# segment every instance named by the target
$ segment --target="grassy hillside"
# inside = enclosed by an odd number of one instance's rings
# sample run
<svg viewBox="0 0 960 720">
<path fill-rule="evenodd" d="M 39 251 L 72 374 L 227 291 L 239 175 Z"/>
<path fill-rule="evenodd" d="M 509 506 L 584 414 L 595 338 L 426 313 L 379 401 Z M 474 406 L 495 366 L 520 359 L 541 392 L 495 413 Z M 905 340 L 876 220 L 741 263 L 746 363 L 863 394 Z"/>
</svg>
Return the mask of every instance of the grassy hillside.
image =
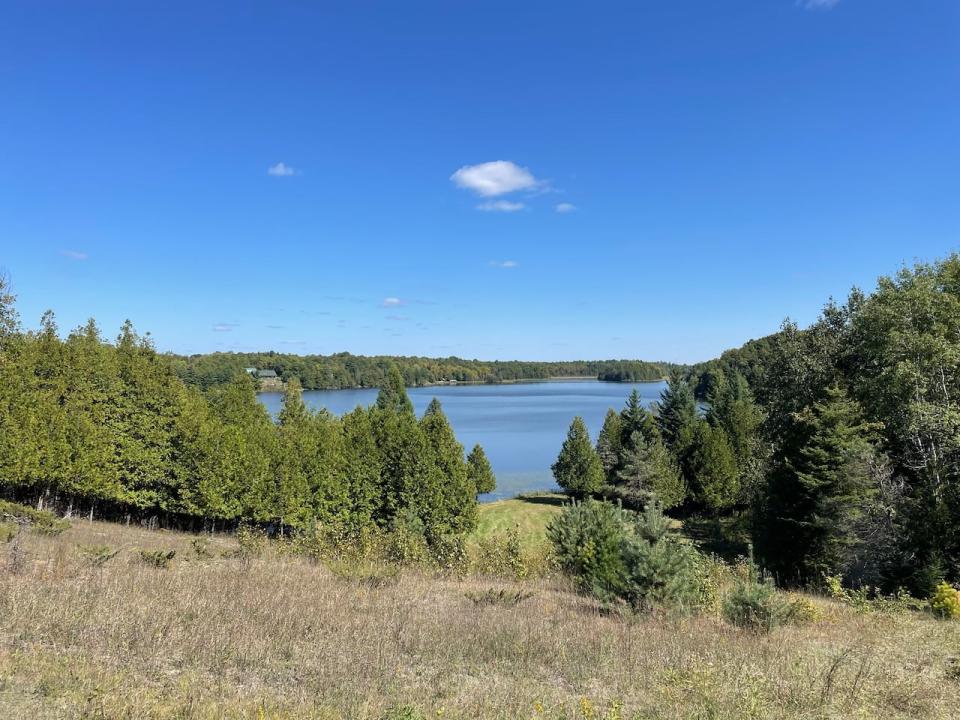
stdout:
<svg viewBox="0 0 960 720">
<path fill-rule="evenodd" d="M 764 636 L 734 629 L 709 614 L 681 620 L 603 613 L 594 601 L 575 595 L 561 579 L 540 579 L 516 584 L 489 577 L 455 577 L 415 570 L 381 576 L 344 573 L 268 547 L 260 557 L 237 555 L 234 538 L 217 538 L 195 551 L 192 536 L 80 521 L 58 537 L 26 533 L 0 547 L 0 716 L 32 718 L 499 718 L 954 718 L 960 695 L 960 623 L 939 622 L 924 614 L 862 614 L 824 599 L 814 599 L 824 616 L 813 625 L 784 627 Z M 487 528 L 520 515 L 529 533 L 555 506 L 516 500 L 484 511 Z M 177 555 L 165 570 L 142 561 L 139 549 L 176 549 Z M 521 589 L 516 604 L 486 590 Z"/>
</svg>

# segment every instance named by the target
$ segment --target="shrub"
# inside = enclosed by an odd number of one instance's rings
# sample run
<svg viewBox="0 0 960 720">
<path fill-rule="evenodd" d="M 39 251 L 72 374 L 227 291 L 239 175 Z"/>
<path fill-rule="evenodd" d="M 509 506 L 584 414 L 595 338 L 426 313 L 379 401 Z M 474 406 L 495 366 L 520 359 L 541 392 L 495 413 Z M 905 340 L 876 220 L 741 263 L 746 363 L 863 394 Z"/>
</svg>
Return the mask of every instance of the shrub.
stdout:
<svg viewBox="0 0 960 720">
<path fill-rule="evenodd" d="M 588 591 L 603 602 L 622 600 L 635 609 L 648 609 L 655 606 L 677 609 L 690 609 L 701 604 L 701 588 L 699 568 L 701 557 L 691 545 L 670 533 L 669 522 L 658 505 L 652 502 L 640 516 L 608 503 L 590 500 L 569 507 L 548 526 L 548 535 L 554 546 L 560 566 L 574 578 L 581 590 Z"/>
<path fill-rule="evenodd" d="M 724 618 L 730 623 L 738 627 L 765 632 L 789 621 L 791 614 L 790 604 L 781 599 L 770 580 L 762 582 L 750 581 L 739 582 L 724 599 L 723 612 Z"/>
<path fill-rule="evenodd" d="M 489 535 L 479 541 L 473 564 L 474 571 L 480 574 L 520 580 L 526 578 L 530 573 L 530 566 L 524 552 L 518 531 L 510 528 L 506 533 Z"/>
<path fill-rule="evenodd" d="M 466 598 L 472 601 L 475 605 L 482 606 L 496 605 L 509 607 L 518 605 L 522 602 L 533 597 L 536 593 L 520 590 L 512 590 L 490 588 L 486 590 L 477 592 L 469 591 L 464 594 Z"/>
<path fill-rule="evenodd" d="M 447 535 L 436 538 L 430 549 L 433 560 L 439 569 L 461 576 L 465 575 L 468 563 L 466 545 L 463 536 L 457 535 Z"/>
<path fill-rule="evenodd" d="M 947 619 L 960 619 L 960 591 L 945 582 L 942 582 L 937 585 L 933 594 L 930 599 L 930 606 L 934 613 L 940 617 Z"/>
<path fill-rule="evenodd" d="M 176 550 L 141 550 L 139 552 L 140 559 L 147 564 L 160 569 L 167 569 L 171 563 L 176 554 Z"/>
<path fill-rule="evenodd" d="M 6 543 L 11 541 L 19 533 L 19 527 L 17 523 L 11 522 L 0 522 L 0 542 Z"/>
<path fill-rule="evenodd" d="M 191 546 L 197 559 L 208 559 L 214 556 L 210 549 L 210 544 L 208 538 L 198 537 L 191 540 Z"/>
<path fill-rule="evenodd" d="M 354 560 L 333 560 L 327 563 L 328 569 L 337 577 L 342 580 L 355 583 L 375 589 L 394 584 L 399 580 L 399 568 L 395 565 L 386 565 L 370 562 L 362 562 Z"/>
<path fill-rule="evenodd" d="M 402 705 L 390 708 L 383 717 L 382 720 L 425 720 L 425 716 L 414 707 L 410 705 Z"/>
<path fill-rule="evenodd" d="M 0 500 L 0 521 L 18 523 L 28 523 L 33 531 L 41 534 L 58 535 L 72 526 L 68 521 L 58 517 L 50 511 L 39 511 L 31 507 L 14 503 L 8 501 Z"/>
<path fill-rule="evenodd" d="M 248 525 L 241 525 L 236 532 L 236 536 L 239 546 L 236 556 L 244 560 L 248 560 L 260 557 L 265 549 L 267 540 L 266 534 L 262 529 Z"/>
<path fill-rule="evenodd" d="M 823 610 L 809 598 L 801 595 L 790 598 L 788 609 L 788 619 L 793 623 L 798 625 L 815 623 L 823 620 Z"/>
<path fill-rule="evenodd" d="M 899 613 L 909 610 L 922 610 L 926 603 L 911 596 L 905 589 L 901 588 L 893 595 L 884 595 L 876 588 L 866 585 L 854 589 L 843 587 L 841 575 L 833 575 L 824 577 L 827 593 L 830 597 L 849 606 L 862 613 L 876 612 Z"/>
<path fill-rule="evenodd" d="M 78 545 L 78 551 L 88 564 L 92 567 L 101 567 L 118 554 L 120 550 L 113 550 L 107 545 Z"/>
</svg>

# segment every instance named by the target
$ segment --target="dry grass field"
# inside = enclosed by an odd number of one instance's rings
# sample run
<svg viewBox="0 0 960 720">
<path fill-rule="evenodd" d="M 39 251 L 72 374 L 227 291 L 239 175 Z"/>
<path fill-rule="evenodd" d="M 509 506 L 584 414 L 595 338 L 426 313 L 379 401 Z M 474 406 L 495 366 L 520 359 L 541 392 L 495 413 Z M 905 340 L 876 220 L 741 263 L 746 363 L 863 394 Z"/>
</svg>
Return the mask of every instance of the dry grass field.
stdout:
<svg viewBox="0 0 960 720">
<path fill-rule="evenodd" d="M 862 614 L 831 601 L 816 599 L 824 614 L 817 623 L 780 628 L 766 636 L 736 629 L 709 615 L 682 619 L 606 614 L 592 601 L 574 594 L 560 579 L 534 579 L 520 585 L 485 577 L 456 578 L 420 571 L 350 578 L 335 574 L 322 565 L 268 549 L 255 559 L 233 556 L 234 539 L 214 539 L 201 559 L 191 545 L 192 536 L 81 521 L 57 538 L 26 533 L 0 548 L 0 718 L 498 718 L 955 718 L 960 704 L 960 625 L 918 613 Z M 516 588 L 533 594 L 517 604 L 474 602 L 487 589 Z M 139 549 L 177 549 L 166 570 L 142 561 Z M 107 560 L 99 545 L 120 551 Z"/>
</svg>

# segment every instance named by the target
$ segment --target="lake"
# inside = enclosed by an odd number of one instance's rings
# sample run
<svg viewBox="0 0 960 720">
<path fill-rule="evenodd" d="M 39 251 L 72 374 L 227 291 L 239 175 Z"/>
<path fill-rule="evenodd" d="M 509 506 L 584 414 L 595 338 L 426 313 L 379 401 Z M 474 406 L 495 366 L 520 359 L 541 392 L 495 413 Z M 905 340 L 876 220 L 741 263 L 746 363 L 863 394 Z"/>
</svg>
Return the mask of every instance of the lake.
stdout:
<svg viewBox="0 0 960 720">
<path fill-rule="evenodd" d="M 586 380 L 582 381 L 552 381 L 497 385 L 464 385 L 409 388 L 408 392 L 418 415 L 422 415 L 433 396 L 438 398 L 460 441 L 468 452 L 477 442 L 484 447 L 497 478 L 497 491 L 480 498 L 485 501 L 514 496 L 522 492 L 557 488 L 549 468 L 557 456 L 571 421 L 576 414 L 583 417 L 594 439 L 601 428 L 607 409 L 612 407 L 619 411 L 633 389 L 637 389 L 646 405 L 657 400 L 665 386 L 663 382 L 630 384 Z M 304 391 L 303 398 L 308 407 L 316 409 L 324 408 L 337 415 L 350 411 L 358 405 L 368 406 L 375 401 L 378 389 L 349 389 L 351 390 Z M 282 404 L 282 393 L 272 392 L 258 395 L 272 415 L 278 413 Z"/>
</svg>

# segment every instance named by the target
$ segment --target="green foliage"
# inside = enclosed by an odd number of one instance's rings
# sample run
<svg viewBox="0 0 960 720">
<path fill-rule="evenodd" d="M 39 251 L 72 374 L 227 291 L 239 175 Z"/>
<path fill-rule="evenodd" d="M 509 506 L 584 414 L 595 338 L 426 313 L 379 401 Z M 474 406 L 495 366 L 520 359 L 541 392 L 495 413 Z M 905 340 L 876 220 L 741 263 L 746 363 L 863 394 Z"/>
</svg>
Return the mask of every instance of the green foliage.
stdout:
<svg viewBox="0 0 960 720">
<path fill-rule="evenodd" d="M 10 542 L 19 532 L 19 524 L 12 522 L 0 522 L 0 542 L 5 543 Z"/>
<path fill-rule="evenodd" d="M 248 367 L 274 370 L 285 383 L 296 377 L 305 389 L 373 388 L 386 386 L 391 366 L 397 366 L 407 386 L 420 386 L 451 381 L 497 383 L 529 379 L 547 379 L 553 377 L 580 377 L 635 382 L 652 382 L 664 378 L 678 367 L 667 363 L 605 361 L 540 362 L 520 361 L 496 361 L 490 362 L 458 358 L 392 357 L 383 356 L 369 357 L 340 353 L 328 356 L 314 355 L 303 356 L 273 352 L 263 353 L 238 353 L 228 352 L 170 358 L 181 379 L 188 384 L 204 390 L 229 382 L 231 378 Z"/>
<path fill-rule="evenodd" d="M 521 589 L 489 588 L 483 591 L 469 591 L 464 593 L 465 597 L 473 602 L 476 606 L 491 606 L 514 607 L 535 596 L 535 593 Z"/>
<path fill-rule="evenodd" d="M 739 475 L 735 454 L 722 427 L 715 427 L 703 420 L 697 420 L 685 464 L 692 496 L 701 506 L 715 511 L 730 507 L 736 502 L 740 493 Z"/>
<path fill-rule="evenodd" d="M 782 598 L 769 580 L 758 582 L 752 578 L 737 583 L 724 599 L 723 608 L 723 616 L 727 621 L 735 626 L 756 631 L 768 632 L 774 628 L 790 621 L 792 613 L 792 606 Z"/>
<path fill-rule="evenodd" d="M 518 532 L 515 528 L 511 528 L 505 533 L 497 533 L 481 538 L 478 543 L 478 550 L 473 566 L 473 570 L 480 574 L 521 580 L 527 577 L 531 569 Z"/>
<path fill-rule="evenodd" d="M 612 493 L 629 504 L 642 507 L 652 502 L 656 502 L 666 508 L 678 506 L 685 499 L 686 491 L 683 478 L 675 460 L 659 438 L 655 436 L 651 441 L 646 441 L 641 434 L 635 431 L 621 450 L 621 455 L 615 480 L 611 486 Z"/>
<path fill-rule="evenodd" d="M 33 508 L 4 500 L 0 500 L 0 520 L 16 523 L 25 523 L 35 532 L 48 535 L 58 535 L 71 527 L 70 522 L 57 516 L 49 511 L 37 510 Z"/>
<path fill-rule="evenodd" d="M 194 552 L 195 557 L 201 560 L 213 558 L 213 553 L 210 548 L 210 543 L 208 539 L 202 537 L 198 537 L 191 540 L 191 546 Z"/>
<path fill-rule="evenodd" d="M 165 550 L 148 550 L 140 549 L 139 556 L 143 562 L 153 567 L 160 569 L 168 569 L 177 553 L 175 549 Z"/>
<path fill-rule="evenodd" d="M 481 445 L 476 444 L 467 457 L 469 479 L 473 484 L 478 494 L 485 494 L 493 492 L 496 488 L 496 478 L 488 459 Z"/>
<path fill-rule="evenodd" d="M 558 484 L 573 496 L 579 498 L 588 497 L 601 489 L 604 480 L 602 464 L 590 441 L 589 433 L 582 418 L 578 416 L 572 422 L 556 462 L 552 466 L 552 473 Z"/>
<path fill-rule="evenodd" d="M 430 544 L 447 535 L 468 533 L 476 524 L 478 486 L 491 491 L 496 481 L 481 448 L 474 448 L 469 463 L 438 403 L 418 423 L 399 368 L 385 364 L 378 369 L 385 382 L 376 408 L 355 410 L 341 418 L 305 408 L 298 379 L 287 377 L 283 407 L 275 423 L 256 396 L 256 382 L 241 367 L 232 367 L 203 393 L 185 386 L 175 375 L 176 359 L 157 353 L 149 337 L 139 335 L 127 321 L 113 344 L 105 343 L 92 320 L 62 340 L 52 313 L 45 314 L 38 332 L 22 332 L 4 284 L 0 296 L 0 495 L 27 501 L 36 508 L 0 501 L 0 520 L 28 520 L 35 531 L 57 533 L 70 526 L 43 508 L 120 517 L 135 516 L 172 524 L 199 519 L 208 527 L 258 526 L 282 537 L 320 522 L 358 532 L 372 525 L 389 529 L 400 514 L 416 515 L 419 531 Z"/>
<path fill-rule="evenodd" d="M 929 601 L 930 606 L 934 613 L 940 617 L 947 619 L 960 619 L 960 591 L 945 582 L 941 582 L 937 586 Z"/>
<path fill-rule="evenodd" d="M 78 545 L 78 552 L 91 567 L 101 567 L 116 556 L 119 552 L 119 549 L 115 550 L 108 545 Z"/>
<path fill-rule="evenodd" d="M 785 447 L 783 466 L 771 476 L 767 517 L 767 535 L 762 548 L 768 566 L 784 579 L 809 582 L 825 574 L 845 572 L 850 564 L 848 557 L 861 541 L 856 532 L 856 524 L 876 490 L 872 469 L 875 455 L 870 439 L 880 426 L 864 422 L 859 405 L 838 388 L 829 388 L 824 401 L 816 403 L 797 416 L 793 439 Z"/>
<path fill-rule="evenodd" d="M 647 609 L 658 606 L 673 609 L 688 610 L 698 606 L 700 595 L 698 572 L 699 555 L 690 545 L 669 532 L 669 522 L 657 504 L 650 504 L 640 516 L 605 502 L 589 500 L 571 506 L 548 527 L 548 533 L 561 568 L 572 576 L 581 590 L 588 592 L 604 602 L 623 600 L 635 609 Z"/>
<path fill-rule="evenodd" d="M 425 720 L 425 716 L 421 713 L 412 705 L 400 705 L 393 707 L 387 711 L 381 720 Z"/>
<path fill-rule="evenodd" d="M 878 588 L 867 585 L 862 585 L 855 588 L 844 587 L 842 576 L 838 575 L 824 576 L 824 582 L 828 595 L 833 599 L 851 607 L 862 613 L 882 612 L 887 613 L 900 613 L 908 611 L 916 611 L 924 608 L 924 601 L 916 599 L 905 590 L 901 588 L 892 594 L 883 594 Z"/>
</svg>

